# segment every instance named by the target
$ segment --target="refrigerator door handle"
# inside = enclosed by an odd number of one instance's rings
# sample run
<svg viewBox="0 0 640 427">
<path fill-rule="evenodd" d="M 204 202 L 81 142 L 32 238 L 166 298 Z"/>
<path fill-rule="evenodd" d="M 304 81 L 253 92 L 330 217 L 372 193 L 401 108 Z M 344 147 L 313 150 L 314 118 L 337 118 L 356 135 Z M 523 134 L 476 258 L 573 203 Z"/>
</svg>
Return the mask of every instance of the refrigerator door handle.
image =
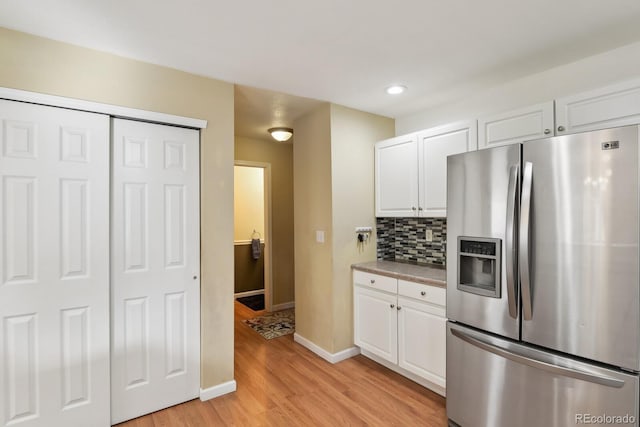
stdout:
<svg viewBox="0 0 640 427">
<path fill-rule="evenodd" d="M 507 209 L 505 239 L 505 250 L 506 270 L 507 290 L 509 314 L 512 318 L 516 319 L 518 314 L 517 311 L 517 284 L 516 275 L 517 269 L 516 248 L 517 242 L 516 225 L 518 205 L 517 200 L 518 195 L 519 173 L 519 165 L 512 165 L 510 171 L 508 190 Z"/>
<path fill-rule="evenodd" d="M 622 388 L 626 381 L 604 375 L 586 371 L 581 369 L 561 366 L 545 361 L 534 358 L 529 355 L 521 354 L 517 349 L 507 349 L 497 346 L 478 337 L 473 337 L 461 331 L 451 328 L 451 333 L 458 338 L 474 346 L 520 364 L 543 370 L 554 374 L 577 379 L 615 388 Z"/>
<path fill-rule="evenodd" d="M 525 162 L 523 170 L 522 193 L 519 233 L 519 264 L 521 287 L 523 310 L 523 316 L 524 320 L 532 320 L 532 302 L 531 293 L 529 245 L 530 231 L 530 219 L 532 184 L 532 168 L 533 166 L 531 162 Z"/>
</svg>

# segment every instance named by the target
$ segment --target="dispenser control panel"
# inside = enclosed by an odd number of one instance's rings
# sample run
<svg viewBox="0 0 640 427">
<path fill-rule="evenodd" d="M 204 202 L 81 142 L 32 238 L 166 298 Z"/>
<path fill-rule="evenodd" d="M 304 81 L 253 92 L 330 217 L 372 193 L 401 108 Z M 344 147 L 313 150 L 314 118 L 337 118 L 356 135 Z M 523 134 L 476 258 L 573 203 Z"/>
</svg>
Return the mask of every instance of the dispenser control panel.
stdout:
<svg viewBox="0 0 640 427">
<path fill-rule="evenodd" d="M 462 236 L 458 238 L 458 279 L 457 287 L 459 290 L 484 296 L 496 298 L 501 298 L 501 239 L 474 237 L 466 237 Z"/>
</svg>

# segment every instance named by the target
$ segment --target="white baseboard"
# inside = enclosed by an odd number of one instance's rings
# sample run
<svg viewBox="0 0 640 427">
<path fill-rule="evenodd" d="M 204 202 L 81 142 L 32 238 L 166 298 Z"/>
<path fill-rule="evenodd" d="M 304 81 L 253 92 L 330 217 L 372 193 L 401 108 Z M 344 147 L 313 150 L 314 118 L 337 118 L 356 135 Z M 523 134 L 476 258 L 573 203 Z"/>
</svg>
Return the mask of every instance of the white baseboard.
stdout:
<svg viewBox="0 0 640 427">
<path fill-rule="evenodd" d="M 426 388 L 431 390 L 444 397 L 446 397 L 446 387 L 440 384 L 437 384 L 400 367 L 399 365 L 391 363 L 366 350 L 361 350 L 362 355 L 386 367 L 391 370 L 396 372 Z"/>
<path fill-rule="evenodd" d="M 337 363 L 360 354 L 360 349 L 355 346 L 339 352 L 335 353 L 330 353 L 297 333 L 294 333 L 294 341 L 300 344 L 319 356 L 329 362 L 333 364 Z"/>
<path fill-rule="evenodd" d="M 251 296 L 263 294 L 265 293 L 265 289 L 259 289 L 257 290 L 247 291 L 234 294 L 234 299 L 238 299 L 238 298 Z"/>
<path fill-rule="evenodd" d="M 206 389 L 200 389 L 200 401 L 206 401 L 230 393 L 235 392 L 237 388 L 236 381 L 232 380 Z"/>
<path fill-rule="evenodd" d="M 279 311 L 287 309 L 294 308 L 295 306 L 295 301 L 291 301 L 291 302 L 284 303 L 273 305 L 272 304 L 271 311 Z"/>
</svg>

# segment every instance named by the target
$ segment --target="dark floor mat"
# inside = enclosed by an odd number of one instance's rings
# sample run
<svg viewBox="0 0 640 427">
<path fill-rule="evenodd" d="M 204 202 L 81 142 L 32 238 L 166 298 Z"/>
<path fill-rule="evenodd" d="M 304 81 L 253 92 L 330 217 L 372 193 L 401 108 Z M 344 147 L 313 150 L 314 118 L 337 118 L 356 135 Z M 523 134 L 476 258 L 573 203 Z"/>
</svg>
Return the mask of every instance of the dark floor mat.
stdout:
<svg viewBox="0 0 640 427">
<path fill-rule="evenodd" d="M 244 297 L 238 298 L 237 301 L 250 308 L 255 311 L 264 310 L 265 306 L 264 299 L 264 294 L 258 294 L 260 295 L 255 295 Z"/>
</svg>

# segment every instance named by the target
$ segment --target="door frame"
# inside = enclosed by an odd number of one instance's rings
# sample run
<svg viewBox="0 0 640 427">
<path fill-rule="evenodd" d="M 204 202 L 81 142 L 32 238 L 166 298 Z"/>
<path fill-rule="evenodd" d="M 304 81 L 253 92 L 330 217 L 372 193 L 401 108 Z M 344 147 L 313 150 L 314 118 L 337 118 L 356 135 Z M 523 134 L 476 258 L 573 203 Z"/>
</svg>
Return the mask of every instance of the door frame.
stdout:
<svg viewBox="0 0 640 427">
<path fill-rule="evenodd" d="M 264 281 L 265 311 L 271 311 L 273 303 L 273 296 L 272 281 L 273 277 L 272 258 L 272 200 L 271 167 L 271 163 L 262 162 L 239 160 L 234 160 L 234 167 L 238 166 L 259 168 L 263 169 L 264 177 L 264 205 L 265 227 L 265 234 L 264 238 L 265 242 L 264 257 Z"/>
</svg>

